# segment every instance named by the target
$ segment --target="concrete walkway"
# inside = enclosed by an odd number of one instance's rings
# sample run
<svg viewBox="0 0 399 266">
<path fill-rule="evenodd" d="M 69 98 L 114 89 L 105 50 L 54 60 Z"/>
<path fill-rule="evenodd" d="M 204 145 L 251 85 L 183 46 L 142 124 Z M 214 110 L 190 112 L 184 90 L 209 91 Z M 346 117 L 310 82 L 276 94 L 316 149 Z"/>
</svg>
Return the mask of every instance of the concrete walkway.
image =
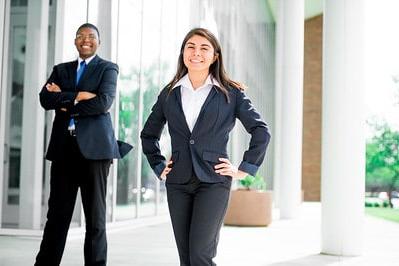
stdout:
<svg viewBox="0 0 399 266">
<path fill-rule="evenodd" d="M 399 265 L 399 224 L 386 221 L 366 216 L 365 223 L 365 250 L 363 256 L 355 257 L 345 257 L 320 255 L 320 203 L 304 203 L 301 214 L 297 219 L 289 220 L 281 220 L 275 219 L 269 227 L 248 228 L 244 227 L 222 227 L 218 255 L 215 261 L 221 266 L 261 266 L 265 265 L 280 266 L 308 265 L 313 266 L 392 266 Z M 179 266 L 178 257 L 172 233 L 172 229 L 167 217 L 162 217 L 157 220 L 142 220 L 141 224 L 129 223 L 122 226 L 110 226 L 108 233 L 108 265 L 113 266 Z M 32 265 L 40 243 L 40 237 L 0 236 L 0 266 L 27 266 Z M 69 236 L 62 263 L 65 266 L 76 266 L 83 265 L 83 243 L 82 232 L 74 229 Z M 278 213 L 274 213 L 274 217 L 278 217 Z"/>
</svg>

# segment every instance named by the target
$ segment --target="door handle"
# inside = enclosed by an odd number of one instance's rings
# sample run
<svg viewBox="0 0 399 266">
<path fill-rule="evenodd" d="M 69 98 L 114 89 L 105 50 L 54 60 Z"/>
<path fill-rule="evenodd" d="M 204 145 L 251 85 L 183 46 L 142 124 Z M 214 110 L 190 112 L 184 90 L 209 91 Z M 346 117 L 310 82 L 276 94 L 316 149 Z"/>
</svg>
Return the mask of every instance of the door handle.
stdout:
<svg viewBox="0 0 399 266">
<path fill-rule="evenodd" d="M 3 164 L 7 164 L 8 163 L 9 155 L 9 150 L 7 142 L 6 144 L 5 142 L 4 147 L 3 160 Z"/>
</svg>

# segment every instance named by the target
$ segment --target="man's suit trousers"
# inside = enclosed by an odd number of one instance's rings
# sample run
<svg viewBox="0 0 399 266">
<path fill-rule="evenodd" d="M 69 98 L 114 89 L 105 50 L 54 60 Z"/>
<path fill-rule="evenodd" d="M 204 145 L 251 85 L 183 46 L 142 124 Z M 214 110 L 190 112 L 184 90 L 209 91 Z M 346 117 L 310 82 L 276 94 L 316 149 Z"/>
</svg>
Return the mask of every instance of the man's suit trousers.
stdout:
<svg viewBox="0 0 399 266">
<path fill-rule="evenodd" d="M 89 160 L 84 158 L 80 152 L 75 137 L 70 136 L 68 139 L 69 144 L 67 151 L 59 151 L 64 153 L 63 159 L 53 161 L 51 165 L 50 194 L 48 205 L 47 221 L 44 230 L 43 238 L 39 252 L 36 258 L 35 266 L 56 266 L 60 263 L 64 249 L 67 235 L 74 208 L 78 190 L 80 188 L 82 203 L 85 215 L 86 229 L 84 248 L 85 266 L 106 265 L 107 245 L 105 226 L 106 222 L 106 196 L 107 178 L 112 160 Z"/>
</svg>

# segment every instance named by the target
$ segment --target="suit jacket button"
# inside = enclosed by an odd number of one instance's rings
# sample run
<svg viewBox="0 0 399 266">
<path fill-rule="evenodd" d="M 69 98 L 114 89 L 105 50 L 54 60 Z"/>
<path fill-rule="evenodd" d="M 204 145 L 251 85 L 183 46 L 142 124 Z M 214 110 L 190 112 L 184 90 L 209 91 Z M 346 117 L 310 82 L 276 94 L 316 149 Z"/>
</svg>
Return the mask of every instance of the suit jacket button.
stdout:
<svg viewBox="0 0 399 266">
<path fill-rule="evenodd" d="M 196 142 L 194 140 L 190 140 L 190 144 L 192 145 Z"/>
</svg>

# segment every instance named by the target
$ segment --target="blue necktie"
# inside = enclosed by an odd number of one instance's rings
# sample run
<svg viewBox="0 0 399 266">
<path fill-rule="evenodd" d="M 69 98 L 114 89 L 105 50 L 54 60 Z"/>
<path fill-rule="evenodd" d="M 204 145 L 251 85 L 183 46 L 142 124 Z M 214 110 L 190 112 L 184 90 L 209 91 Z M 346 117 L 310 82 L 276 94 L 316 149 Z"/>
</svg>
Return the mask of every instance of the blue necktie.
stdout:
<svg viewBox="0 0 399 266">
<path fill-rule="evenodd" d="M 82 62 L 81 60 L 80 66 L 77 72 L 76 79 L 76 85 L 78 84 L 81 77 L 85 70 L 86 66 L 86 62 L 83 60 Z"/>
<path fill-rule="evenodd" d="M 78 84 L 81 77 L 85 70 L 86 66 L 86 62 L 83 60 L 82 62 L 81 60 L 80 66 L 77 72 L 76 79 L 76 85 Z M 69 130 L 71 135 L 74 135 L 75 133 L 75 123 L 73 118 L 71 118 L 68 126 L 68 130 Z"/>
</svg>

